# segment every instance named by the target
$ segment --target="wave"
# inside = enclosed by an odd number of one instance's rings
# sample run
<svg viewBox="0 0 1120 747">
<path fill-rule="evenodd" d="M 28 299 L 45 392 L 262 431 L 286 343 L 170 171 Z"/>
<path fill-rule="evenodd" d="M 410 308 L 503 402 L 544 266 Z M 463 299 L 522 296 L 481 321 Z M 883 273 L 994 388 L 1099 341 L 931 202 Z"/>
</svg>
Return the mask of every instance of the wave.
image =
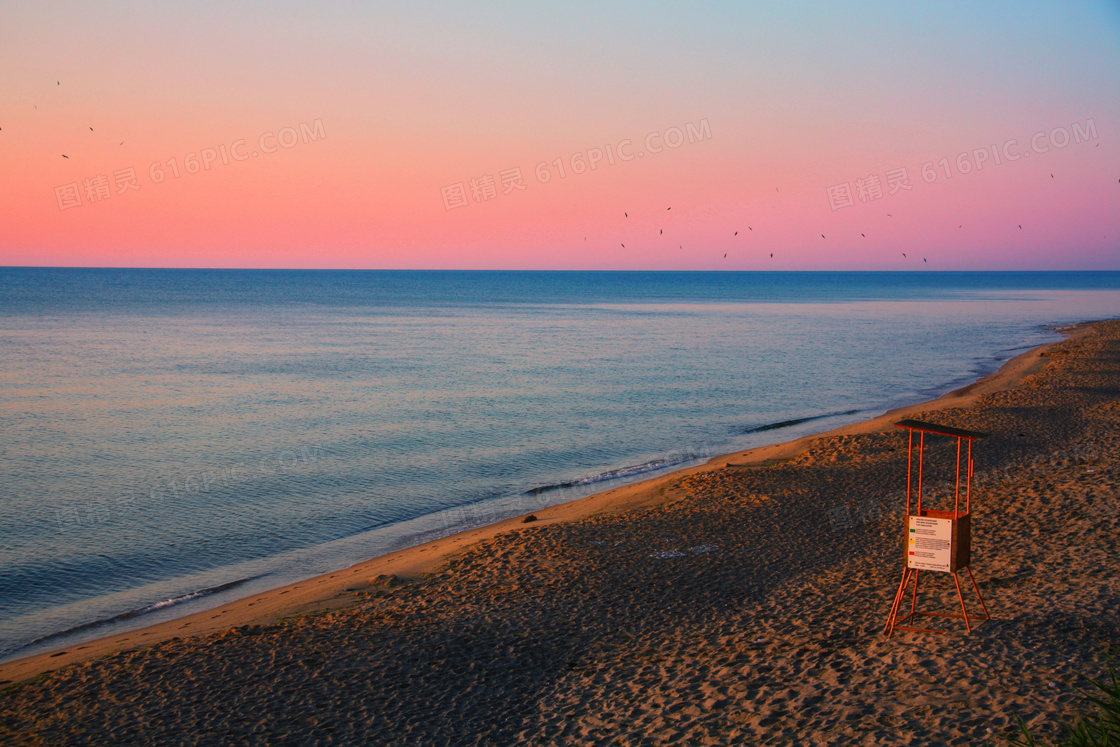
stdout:
<svg viewBox="0 0 1120 747">
<path fill-rule="evenodd" d="M 857 414 L 861 410 L 857 410 L 839 411 L 820 415 L 775 422 L 752 427 L 744 428 L 741 433 L 748 434 L 780 429 L 827 418 Z"/>
<path fill-rule="evenodd" d="M 237 587 L 261 577 L 254 576 L 229 582 L 164 600 L 135 610 L 131 610 L 120 614 L 86 623 L 42 636 L 31 641 L 20 648 L 27 648 L 48 641 L 99 627 L 129 620 L 203 597 L 208 596 Z"/>
<path fill-rule="evenodd" d="M 700 459 L 708 458 L 709 454 L 688 452 L 673 456 L 656 459 L 642 464 L 624 467 L 573 480 L 550 484 L 529 489 L 524 491 L 523 495 L 530 496 L 552 491 L 598 483 L 616 479 L 620 479 L 649 472 L 655 471 Z"/>
</svg>

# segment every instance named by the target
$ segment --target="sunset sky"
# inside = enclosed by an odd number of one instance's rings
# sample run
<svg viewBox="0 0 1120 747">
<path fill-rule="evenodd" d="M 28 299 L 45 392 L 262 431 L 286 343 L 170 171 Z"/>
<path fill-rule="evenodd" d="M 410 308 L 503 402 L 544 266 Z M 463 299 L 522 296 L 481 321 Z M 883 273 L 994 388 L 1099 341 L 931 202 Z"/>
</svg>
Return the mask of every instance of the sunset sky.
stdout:
<svg viewBox="0 0 1120 747">
<path fill-rule="evenodd" d="M 0 265 L 179 267 L 558 269 L 1120 269 L 1120 2 L 913 3 L 588 3 L 525 4 L 63 3 L 34 0 L 0 4 Z"/>
</svg>

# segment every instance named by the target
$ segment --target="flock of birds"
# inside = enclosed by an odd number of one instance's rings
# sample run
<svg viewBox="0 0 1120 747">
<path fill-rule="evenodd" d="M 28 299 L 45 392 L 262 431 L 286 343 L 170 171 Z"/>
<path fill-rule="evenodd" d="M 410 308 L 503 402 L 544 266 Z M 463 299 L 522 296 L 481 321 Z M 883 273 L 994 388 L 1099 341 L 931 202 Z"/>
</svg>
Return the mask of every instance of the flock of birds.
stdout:
<svg viewBox="0 0 1120 747">
<path fill-rule="evenodd" d="M 659 228 L 658 235 L 663 237 L 664 233 L 664 228 Z M 908 255 L 902 251 L 901 256 L 905 259 L 909 259 Z M 923 257 L 922 262 L 928 265 L 928 258 Z M 624 211 L 624 218 L 629 219 L 628 211 Z M 822 233 L 820 235 L 822 239 L 827 239 L 826 234 Z M 886 213 L 887 218 L 892 218 L 894 214 Z M 734 231 L 733 236 L 738 236 L 740 231 Z M 1017 223 L 1018 229 L 1023 230 L 1023 226 Z M 866 239 L 866 234 L 861 232 L 860 236 Z M 625 243 L 619 242 L 623 249 L 626 247 Z M 963 224 L 959 224 L 957 229 L 963 229 Z M 672 211 L 672 206 L 666 208 L 666 211 Z M 678 243 L 679 249 L 683 250 L 683 245 Z M 748 226 L 748 230 L 753 232 L 753 227 Z M 727 258 L 729 253 L 724 253 L 723 258 Z M 770 258 L 773 259 L 774 253 L 769 253 Z M 1051 179 L 1055 178 L 1053 173 L 1050 173 Z M 586 242 L 587 238 L 585 235 L 584 239 Z M 778 191 L 778 188 L 774 188 Z"/>
<path fill-rule="evenodd" d="M 61 154 L 62 158 L 69 160 L 69 156 L 66 154 Z M 89 125 L 89 129 L 92 133 L 95 129 Z M 56 86 L 61 86 L 60 81 L 56 81 Z M 123 146 L 124 142 L 125 141 L 121 141 L 119 145 Z M 37 111 L 37 105 L 34 105 L 35 110 Z M 2 127 L 0 127 L 0 131 L 2 131 Z"/>
<path fill-rule="evenodd" d="M 664 228 L 659 228 L 659 236 L 664 236 Z M 624 210 L 624 218 L 628 219 L 629 217 L 628 212 Z M 901 253 L 903 258 L 909 258 L 905 252 Z M 922 259 L 923 263 L 928 263 L 928 259 L 924 257 Z M 826 234 L 820 234 L 822 239 L 826 239 Z M 619 242 L 622 248 L 626 247 L 625 243 Z M 772 259 L 775 255 L 771 252 L 768 256 Z M 749 231 L 753 232 L 753 226 L 748 226 Z M 732 236 L 738 236 L 739 232 L 735 231 Z M 729 253 L 724 253 L 723 258 L 727 258 Z M 679 249 L 683 250 L 683 245 L 679 243 Z M 893 217 L 893 214 L 887 213 L 887 217 Z M 672 208 L 671 206 L 665 209 L 670 212 Z M 860 236 L 866 238 L 865 233 L 861 233 Z M 963 228 L 963 223 L 957 227 L 959 228 Z M 586 242 L 587 238 L 585 235 L 584 239 Z M 1022 229 L 1021 224 L 1018 228 Z"/>
</svg>

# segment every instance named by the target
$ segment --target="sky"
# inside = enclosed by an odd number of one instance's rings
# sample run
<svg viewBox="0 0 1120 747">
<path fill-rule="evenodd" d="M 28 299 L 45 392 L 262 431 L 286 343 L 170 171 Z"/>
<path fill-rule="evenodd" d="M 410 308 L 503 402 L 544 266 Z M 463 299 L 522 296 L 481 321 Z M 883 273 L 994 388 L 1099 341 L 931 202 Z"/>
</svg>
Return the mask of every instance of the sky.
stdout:
<svg viewBox="0 0 1120 747">
<path fill-rule="evenodd" d="M 78 3 L 32 0 L 0 3 L 0 265 L 68 266 L 407 269 L 872 270 L 1120 270 L 1120 2 L 858 3 L 318 3 Z"/>
</svg>

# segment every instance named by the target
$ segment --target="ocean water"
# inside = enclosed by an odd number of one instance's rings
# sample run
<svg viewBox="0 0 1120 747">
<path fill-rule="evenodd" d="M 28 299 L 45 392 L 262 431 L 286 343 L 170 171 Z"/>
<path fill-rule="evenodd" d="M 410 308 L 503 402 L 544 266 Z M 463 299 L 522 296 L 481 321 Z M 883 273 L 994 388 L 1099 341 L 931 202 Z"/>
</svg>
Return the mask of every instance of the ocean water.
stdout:
<svg viewBox="0 0 1120 747">
<path fill-rule="evenodd" d="M 1120 316 L 1120 273 L 638 273 L 222 271 L 0 268 L 0 658 L 18 656 L 186 614 L 463 529 L 572 499 L 722 453 L 818 432 L 936 396 L 986 374 L 1021 351 L 1060 338 L 1054 328 L 1071 322 Z"/>
</svg>

